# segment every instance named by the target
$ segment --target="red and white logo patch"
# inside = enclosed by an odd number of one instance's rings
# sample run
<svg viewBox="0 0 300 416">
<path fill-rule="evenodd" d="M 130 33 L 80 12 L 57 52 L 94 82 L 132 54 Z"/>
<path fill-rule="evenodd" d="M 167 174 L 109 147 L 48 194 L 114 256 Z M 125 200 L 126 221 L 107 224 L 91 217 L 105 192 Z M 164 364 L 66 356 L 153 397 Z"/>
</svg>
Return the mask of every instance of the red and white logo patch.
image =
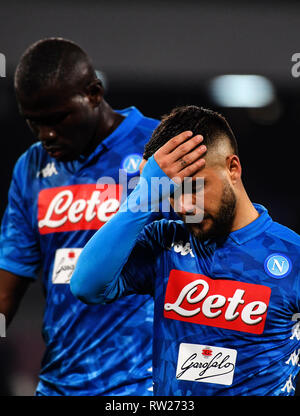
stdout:
<svg viewBox="0 0 300 416">
<path fill-rule="evenodd" d="M 52 283 L 57 284 L 69 284 L 72 275 L 75 269 L 76 264 L 79 257 L 82 251 L 82 248 L 62 248 L 56 250 L 54 263 L 52 275 Z"/>
<path fill-rule="evenodd" d="M 38 225 L 40 233 L 44 234 L 57 232 L 83 230 L 92 229 L 97 230 L 108 221 L 111 216 L 119 210 L 122 191 L 122 185 L 109 184 L 103 185 L 101 190 L 97 189 L 96 184 L 81 184 L 79 185 L 74 185 L 43 189 L 39 194 L 38 201 Z"/>
<path fill-rule="evenodd" d="M 176 376 L 177 380 L 186 380 L 196 382 L 203 382 L 227 385 L 231 385 L 233 381 L 237 355 L 237 350 L 220 347 L 185 343 L 181 343 L 179 347 Z M 209 352 L 208 354 L 202 352 L 204 351 Z"/>
<path fill-rule="evenodd" d="M 263 333 L 271 292 L 271 288 L 261 285 L 247 283 L 231 280 L 221 279 L 215 280 L 203 275 L 176 270 L 172 270 L 170 274 L 165 297 L 164 314 L 165 318 L 177 320 L 204 325 L 251 333 L 259 334 Z"/>
</svg>

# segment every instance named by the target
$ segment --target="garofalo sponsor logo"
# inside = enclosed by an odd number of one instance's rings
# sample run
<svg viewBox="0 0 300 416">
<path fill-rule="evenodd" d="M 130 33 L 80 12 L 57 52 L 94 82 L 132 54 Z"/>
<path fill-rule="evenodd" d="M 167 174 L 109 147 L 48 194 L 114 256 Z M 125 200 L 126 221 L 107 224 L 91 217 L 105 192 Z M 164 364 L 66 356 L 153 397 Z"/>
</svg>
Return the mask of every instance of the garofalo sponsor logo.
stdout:
<svg viewBox="0 0 300 416">
<path fill-rule="evenodd" d="M 271 291 L 269 287 L 261 285 L 253 284 L 230 280 L 212 279 L 204 275 L 185 272 L 177 270 L 172 270 L 169 277 L 165 298 L 164 311 L 164 317 L 171 319 L 240 331 L 258 334 L 263 333 Z"/>
<path fill-rule="evenodd" d="M 75 269 L 76 264 L 80 254 L 83 248 L 62 248 L 56 250 L 52 276 L 52 283 L 57 284 L 69 284 L 72 275 Z"/>
<path fill-rule="evenodd" d="M 186 380 L 198 382 L 204 382 L 231 385 L 233 381 L 237 352 L 236 350 L 232 349 L 195 344 L 181 343 L 179 349 L 177 365 L 176 378 L 180 380 Z"/>
</svg>

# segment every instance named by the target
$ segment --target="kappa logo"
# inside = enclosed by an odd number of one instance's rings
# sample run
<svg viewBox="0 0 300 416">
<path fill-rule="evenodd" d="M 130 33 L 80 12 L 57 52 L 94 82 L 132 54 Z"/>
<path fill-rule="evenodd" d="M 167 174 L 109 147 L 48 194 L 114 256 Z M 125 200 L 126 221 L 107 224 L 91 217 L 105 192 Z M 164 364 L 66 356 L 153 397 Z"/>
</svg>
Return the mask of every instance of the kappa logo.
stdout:
<svg viewBox="0 0 300 416">
<path fill-rule="evenodd" d="M 300 339 L 300 313 L 295 313 L 292 317 L 292 321 L 293 321 L 297 322 L 293 325 L 292 330 L 292 336 L 290 338 L 291 340 L 295 338 L 299 341 Z"/>
<path fill-rule="evenodd" d="M 173 242 L 171 246 L 176 253 L 180 253 L 183 256 L 185 256 L 189 254 L 191 257 L 195 257 L 191 247 L 190 242 L 187 242 L 185 245 L 182 240 L 178 242 Z"/>
<path fill-rule="evenodd" d="M 295 386 L 294 388 L 293 382 L 295 378 L 296 377 L 291 375 L 293 374 L 290 374 L 290 375 L 284 386 L 281 390 L 281 391 L 289 393 L 292 391 L 295 391 Z"/>
<path fill-rule="evenodd" d="M 270 276 L 274 278 L 279 279 L 286 277 L 291 271 L 292 267 L 292 264 L 290 260 L 287 256 L 281 254 L 275 253 L 267 257 L 265 261 L 264 266 L 266 273 Z"/>
<path fill-rule="evenodd" d="M 127 173 L 131 174 L 135 173 L 139 171 L 139 167 L 142 160 L 142 155 L 138 154 L 130 154 L 123 160 L 122 165 L 122 169 L 126 171 Z"/>
<path fill-rule="evenodd" d="M 57 175 L 58 173 L 55 164 L 55 162 L 49 162 L 44 168 L 37 172 L 37 173 L 36 177 L 38 178 L 41 176 L 45 178 L 46 177 L 50 177 L 54 174 Z"/>
</svg>

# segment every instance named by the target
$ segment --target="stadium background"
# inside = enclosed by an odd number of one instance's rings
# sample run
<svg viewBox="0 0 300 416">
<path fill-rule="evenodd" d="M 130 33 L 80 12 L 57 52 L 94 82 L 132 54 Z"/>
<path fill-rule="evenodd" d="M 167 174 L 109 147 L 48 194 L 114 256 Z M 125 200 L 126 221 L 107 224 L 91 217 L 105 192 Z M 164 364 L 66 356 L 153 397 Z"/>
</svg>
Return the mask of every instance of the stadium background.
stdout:
<svg viewBox="0 0 300 416">
<path fill-rule="evenodd" d="M 25 123 L 19 115 L 13 89 L 13 74 L 20 56 L 28 45 L 39 39 L 50 36 L 60 36 L 74 40 L 86 50 L 103 76 L 107 87 L 106 98 L 116 109 L 134 105 L 147 115 L 157 118 L 177 105 L 196 104 L 219 110 L 228 118 L 238 139 L 244 174 L 244 182 L 252 200 L 264 204 L 274 219 L 300 233 L 299 165 L 298 146 L 300 123 L 300 79 L 292 76 L 292 55 L 299 52 L 300 4 L 296 1 L 252 1 L 248 3 L 236 1 L 193 1 L 189 0 L 109 1 L 100 0 L 72 1 L 10 1 L 0 3 L 0 52 L 6 56 L 6 78 L 0 78 L 1 174 L 0 188 L 1 192 L 0 213 L 1 218 L 7 201 L 7 193 L 14 163 L 22 152 L 32 143 L 32 136 Z M 33 395 L 43 349 L 43 343 L 40 333 L 44 305 L 41 285 L 39 281 L 30 288 L 14 321 L 5 338 L 0 338 L 0 395 Z M 229 102 L 221 104 L 211 92 L 214 78 L 225 74 L 246 75 L 252 74 L 264 77 L 258 80 L 267 84 L 250 86 L 249 98 L 261 97 L 262 91 L 269 92 L 269 99 L 261 107 L 249 108 L 247 103 L 232 106 L 241 89 L 234 84 L 226 89 L 232 94 L 225 97 Z"/>
</svg>

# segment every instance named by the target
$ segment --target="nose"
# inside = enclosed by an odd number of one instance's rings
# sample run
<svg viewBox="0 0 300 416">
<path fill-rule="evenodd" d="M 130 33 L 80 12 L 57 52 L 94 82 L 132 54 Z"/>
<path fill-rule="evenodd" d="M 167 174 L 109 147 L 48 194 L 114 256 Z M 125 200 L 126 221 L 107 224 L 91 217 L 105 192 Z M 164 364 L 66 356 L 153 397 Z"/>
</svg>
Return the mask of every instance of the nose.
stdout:
<svg viewBox="0 0 300 416">
<path fill-rule="evenodd" d="M 184 194 L 179 197 L 174 199 L 174 211 L 178 213 L 185 216 L 186 215 L 192 215 L 196 213 L 196 207 L 194 203 L 192 194 L 188 194 L 184 195 Z"/>
<path fill-rule="evenodd" d="M 57 137 L 55 130 L 53 128 L 46 126 L 39 126 L 38 131 L 38 139 L 44 143 L 47 146 L 51 145 L 56 139 Z"/>
</svg>

